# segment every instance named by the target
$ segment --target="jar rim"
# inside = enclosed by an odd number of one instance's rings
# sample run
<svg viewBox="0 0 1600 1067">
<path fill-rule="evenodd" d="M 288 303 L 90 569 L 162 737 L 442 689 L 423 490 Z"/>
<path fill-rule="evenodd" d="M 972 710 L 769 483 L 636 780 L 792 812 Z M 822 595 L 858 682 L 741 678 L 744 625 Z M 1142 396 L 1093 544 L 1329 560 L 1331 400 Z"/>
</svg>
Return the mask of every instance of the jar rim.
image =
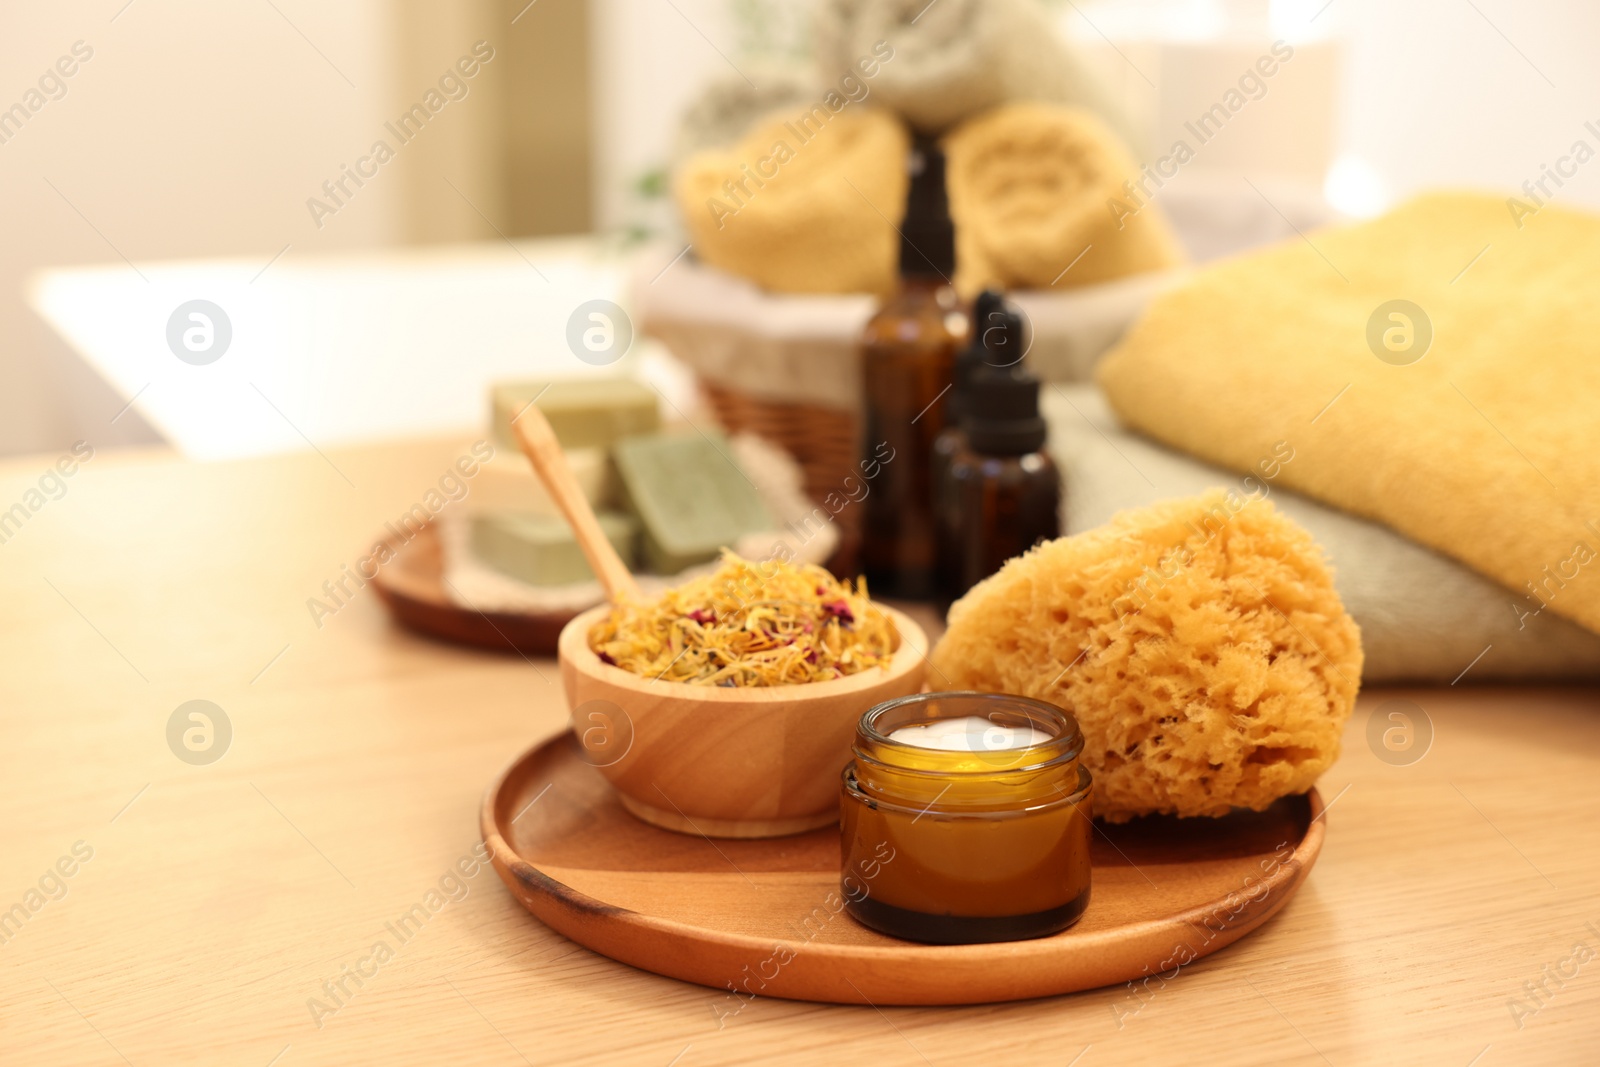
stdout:
<svg viewBox="0 0 1600 1067">
<path fill-rule="evenodd" d="M 901 802 L 867 791 L 859 784 L 856 761 L 852 760 L 841 770 L 841 785 L 846 796 L 872 806 L 919 818 L 930 815 L 938 819 L 960 819 L 994 821 L 1029 816 L 1066 805 L 1082 803 L 1092 793 L 1093 777 L 1086 766 L 1076 765 L 1077 778 L 1076 787 L 1069 793 L 1063 790 L 1043 802 L 1029 802 L 1002 809 L 968 810 L 958 806 L 937 804 L 917 805 Z"/>
<path fill-rule="evenodd" d="M 879 725 L 886 717 L 916 706 L 955 702 L 975 705 L 961 710 L 961 715 L 930 715 L 929 719 L 963 717 L 982 717 L 1001 709 L 1021 712 L 1022 719 L 1035 727 L 1048 726 L 1054 735 L 1047 741 L 1011 749 L 995 750 L 995 754 L 1015 752 L 1020 760 L 1033 752 L 1044 758 L 1003 768 L 976 769 L 971 771 L 937 771 L 936 774 L 992 774 L 999 770 L 1030 771 L 1058 761 L 1078 759 L 1085 740 L 1073 714 L 1056 705 L 1042 700 L 1010 694 L 964 690 L 921 693 L 896 698 L 877 704 L 864 713 L 858 723 L 855 756 L 872 762 L 882 762 L 874 754 L 863 751 L 860 742 L 864 740 L 883 754 L 926 754 L 937 750 L 895 740 Z"/>
</svg>

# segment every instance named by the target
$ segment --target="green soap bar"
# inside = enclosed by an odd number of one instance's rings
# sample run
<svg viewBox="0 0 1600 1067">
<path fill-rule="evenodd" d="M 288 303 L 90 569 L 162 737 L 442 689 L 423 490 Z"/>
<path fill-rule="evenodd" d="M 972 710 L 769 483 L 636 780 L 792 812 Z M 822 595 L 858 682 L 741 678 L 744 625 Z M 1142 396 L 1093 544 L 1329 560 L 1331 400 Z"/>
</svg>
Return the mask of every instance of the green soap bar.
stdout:
<svg viewBox="0 0 1600 1067">
<path fill-rule="evenodd" d="M 532 513 L 502 513 L 476 516 L 472 521 L 472 551 L 481 561 L 505 574 L 535 586 L 558 586 L 592 580 L 594 576 L 568 524 L 563 518 Z M 631 515 L 602 511 L 597 516 L 600 526 L 625 563 L 632 567 L 635 561 L 634 548 L 638 526 Z"/>
<path fill-rule="evenodd" d="M 732 548 L 740 535 L 774 528 L 773 520 L 753 484 L 733 460 L 723 439 L 690 434 L 632 437 L 618 443 L 612 452 L 627 505 L 641 522 L 643 564 L 655 573 L 674 574 L 686 567 L 713 559 L 724 546 Z"/>
<path fill-rule="evenodd" d="M 496 443 L 514 452 L 519 449 L 510 424 L 533 401 L 549 421 L 561 445 L 566 449 L 607 448 L 622 437 L 655 432 L 660 424 L 657 394 L 649 386 L 630 378 L 599 378 L 558 381 L 505 382 L 492 387 L 493 432 Z"/>
</svg>

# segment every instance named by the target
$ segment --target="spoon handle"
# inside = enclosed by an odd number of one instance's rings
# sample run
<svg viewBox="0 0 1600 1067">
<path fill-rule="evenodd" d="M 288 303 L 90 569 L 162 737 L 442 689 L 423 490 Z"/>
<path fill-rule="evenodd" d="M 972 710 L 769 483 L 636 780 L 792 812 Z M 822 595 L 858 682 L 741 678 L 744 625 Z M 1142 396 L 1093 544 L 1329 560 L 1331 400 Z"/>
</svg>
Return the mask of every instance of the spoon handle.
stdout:
<svg viewBox="0 0 1600 1067">
<path fill-rule="evenodd" d="M 612 603 L 642 599 L 641 591 L 634 577 L 606 536 L 570 468 L 563 451 L 547 419 L 535 404 L 529 404 L 511 425 L 522 449 L 572 528 L 579 546 Z"/>
</svg>

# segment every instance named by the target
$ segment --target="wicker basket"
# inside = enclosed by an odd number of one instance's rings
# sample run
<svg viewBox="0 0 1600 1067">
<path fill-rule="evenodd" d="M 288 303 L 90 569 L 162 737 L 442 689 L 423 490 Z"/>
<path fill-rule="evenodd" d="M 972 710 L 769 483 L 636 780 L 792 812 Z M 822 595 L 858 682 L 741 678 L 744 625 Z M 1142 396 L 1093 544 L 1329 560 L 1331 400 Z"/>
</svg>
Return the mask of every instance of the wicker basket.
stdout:
<svg viewBox="0 0 1600 1067">
<path fill-rule="evenodd" d="M 866 295 L 770 294 L 750 283 L 699 263 L 674 245 L 659 248 L 638 262 L 629 297 L 641 331 L 657 338 L 697 376 L 716 415 L 729 431 L 760 434 L 789 451 L 803 467 L 806 492 L 821 504 L 845 487 L 845 478 L 859 473 L 857 446 L 860 394 L 859 337 L 877 302 Z M 1029 365 L 1046 382 L 1090 381 L 1095 365 L 1157 293 L 1183 280 L 1184 268 L 1075 288 L 1017 292 L 1009 295 L 1029 324 Z M 1329 223 L 1334 218 L 1315 190 L 1273 185 L 1270 203 L 1232 178 L 1196 176 L 1195 180 L 1163 192 L 1163 206 L 1194 259 L 1202 261 L 1234 254 Z M 837 514 L 845 552 L 854 553 L 859 542 L 860 507 L 851 503 Z M 848 572 L 855 555 L 836 555 L 834 569 Z"/>
<path fill-rule="evenodd" d="M 830 494 L 844 494 L 852 476 L 859 482 L 858 418 L 853 412 L 806 403 L 791 403 L 762 398 L 717 383 L 700 374 L 698 381 L 719 422 L 730 433 L 748 432 L 764 437 L 786 450 L 802 468 L 804 491 L 814 500 L 825 504 Z M 855 569 L 859 549 L 861 517 L 859 507 L 853 504 L 841 508 L 835 517 L 840 533 L 840 546 L 828 563 L 836 573 L 847 574 Z"/>
<path fill-rule="evenodd" d="M 767 438 L 790 453 L 803 469 L 805 490 L 814 500 L 822 500 L 829 492 L 843 491 L 846 478 L 857 471 L 858 418 L 852 413 L 805 403 L 787 403 L 764 399 L 729 388 L 702 377 L 700 383 L 719 421 L 730 433 L 751 432 Z"/>
</svg>

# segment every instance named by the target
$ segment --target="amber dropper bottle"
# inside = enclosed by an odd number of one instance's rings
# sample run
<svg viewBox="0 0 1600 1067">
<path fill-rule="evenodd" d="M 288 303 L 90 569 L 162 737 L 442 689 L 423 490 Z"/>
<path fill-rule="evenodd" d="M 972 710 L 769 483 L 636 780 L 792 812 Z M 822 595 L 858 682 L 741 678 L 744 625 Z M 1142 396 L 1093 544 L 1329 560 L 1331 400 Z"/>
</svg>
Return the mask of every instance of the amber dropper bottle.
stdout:
<svg viewBox="0 0 1600 1067">
<path fill-rule="evenodd" d="M 965 434 L 962 424 L 974 374 L 984 365 L 1008 366 L 1019 361 L 1023 353 L 990 352 L 989 343 L 1001 349 L 1009 338 L 1004 328 L 1006 321 L 1001 317 L 1009 310 L 1000 291 L 988 288 L 979 294 L 973 304 L 968 342 L 955 357 L 952 389 L 946 396 L 946 426 L 935 439 L 932 457 L 932 477 L 938 544 L 939 574 L 945 595 L 954 594 L 952 576 L 958 572 L 958 511 L 950 499 L 954 489 L 950 475 L 954 455 L 963 445 Z"/>
<path fill-rule="evenodd" d="M 867 323 L 862 342 L 864 405 L 863 460 L 881 467 L 863 504 L 862 567 L 874 594 L 927 599 L 938 592 L 938 542 L 933 509 L 932 460 L 934 440 L 946 426 L 945 395 L 952 384 L 954 356 L 966 339 L 967 322 L 949 279 L 954 272 L 954 232 L 948 209 L 944 157 L 933 141 L 918 141 L 910 157 L 911 179 L 901 233 L 899 286 Z"/>
<path fill-rule="evenodd" d="M 962 424 L 964 437 L 952 458 L 944 518 L 955 531 L 956 568 L 950 575 L 953 595 L 959 595 L 1038 542 L 1059 536 L 1060 481 L 1058 469 L 1044 448 L 1048 431 L 1039 411 L 1039 381 L 1020 366 L 998 367 L 983 365 L 972 376 Z M 1014 330 L 1008 352 L 1021 352 L 1021 318 L 1008 312 L 1004 329 Z"/>
</svg>

